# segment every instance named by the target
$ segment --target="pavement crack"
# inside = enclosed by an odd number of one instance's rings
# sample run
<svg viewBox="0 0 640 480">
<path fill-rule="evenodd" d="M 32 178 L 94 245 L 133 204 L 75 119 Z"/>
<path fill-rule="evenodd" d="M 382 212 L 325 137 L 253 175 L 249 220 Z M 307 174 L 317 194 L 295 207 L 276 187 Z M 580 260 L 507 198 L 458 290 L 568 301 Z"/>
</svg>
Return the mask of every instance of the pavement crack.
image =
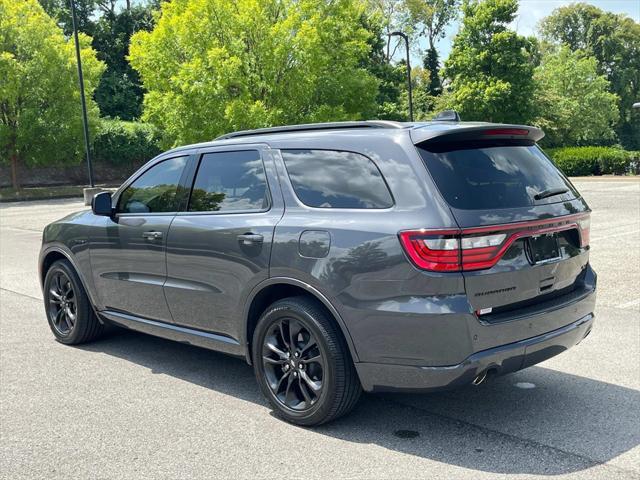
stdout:
<svg viewBox="0 0 640 480">
<path fill-rule="evenodd" d="M 0 287 L 0 290 L 3 291 L 11 293 L 28 298 L 39 301 L 41 301 L 44 299 L 30 295 L 20 292 L 15 291 L 4 287 Z"/>
</svg>

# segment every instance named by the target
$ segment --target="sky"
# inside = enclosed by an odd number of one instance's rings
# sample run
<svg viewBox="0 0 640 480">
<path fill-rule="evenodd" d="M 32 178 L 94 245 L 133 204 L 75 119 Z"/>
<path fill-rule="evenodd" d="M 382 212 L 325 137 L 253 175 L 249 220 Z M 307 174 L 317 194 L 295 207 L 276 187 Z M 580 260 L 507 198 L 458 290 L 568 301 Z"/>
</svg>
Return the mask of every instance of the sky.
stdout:
<svg viewBox="0 0 640 480">
<path fill-rule="evenodd" d="M 568 5 L 575 2 L 563 0 L 520 0 L 518 14 L 512 26 L 517 32 L 523 35 L 535 35 L 537 25 L 541 19 L 548 15 L 556 8 Z M 623 13 L 640 23 L 640 0 L 581 0 L 603 10 L 618 13 Z M 459 21 L 448 27 L 445 37 L 437 44 L 441 60 L 446 59 L 450 53 L 452 41 L 459 27 Z M 412 53 L 411 61 L 413 66 L 421 65 L 422 61 L 416 53 Z M 395 56 L 396 59 L 404 58 L 404 51 L 399 49 Z M 419 48 L 425 48 L 425 42 L 421 40 Z"/>
</svg>

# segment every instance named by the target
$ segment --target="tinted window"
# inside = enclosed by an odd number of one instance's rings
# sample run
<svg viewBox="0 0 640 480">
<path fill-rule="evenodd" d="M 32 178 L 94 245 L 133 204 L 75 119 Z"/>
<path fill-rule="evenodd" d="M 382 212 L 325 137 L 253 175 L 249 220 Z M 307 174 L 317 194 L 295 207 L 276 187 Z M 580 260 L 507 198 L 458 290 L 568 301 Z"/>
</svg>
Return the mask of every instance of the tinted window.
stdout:
<svg viewBox="0 0 640 480">
<path fill-rule="evenodd" d="M 506 144 L 469 143 L 465 144 L 431 146 L 427 149 L 418 148 L 439 190 L 451 206 L 461 209 L 493 209 L 522 207 L 568 200 L 575 197 L 575 192 L 553 164 L 544 155 L 537 146 L 524 144 L 520 145 Z M 537 199 L 536 195 L 547 190 L 547 195 L 555 190 L 559 192 L 563 190 L 568 192 Z"/>
<path fill-rule="evenodd" d="M 305 205 L 324 208 L 347 208 L 370 209 L 389 208 L 393 203 L 391 195 L 379 171 L 372 161 L 363 155 L 347 152 L 320 150 L 283 150 L 282 154 L 288 173 L 297 196 Z"/>
<path fill-rule="evenodd" d="M 264 167 L 258 151 L 250 150 L 244 151 L 211 153 L 203 155 L 195 180 L 189 204 L 189 211 L 236 211 L 265 210 L 268 206 L 268 198 Z"/>
<path fill-rule="evenodd" d="M 186 165 L 188 157 L 184 156 L 166 160 L 152 167 L 144 173 L 122 192 L 119 199 L 117 211 L 121 213 L 144 213 L 173 212 L 178 210 L 179 206 L 179 181 Z"/>
</svg>

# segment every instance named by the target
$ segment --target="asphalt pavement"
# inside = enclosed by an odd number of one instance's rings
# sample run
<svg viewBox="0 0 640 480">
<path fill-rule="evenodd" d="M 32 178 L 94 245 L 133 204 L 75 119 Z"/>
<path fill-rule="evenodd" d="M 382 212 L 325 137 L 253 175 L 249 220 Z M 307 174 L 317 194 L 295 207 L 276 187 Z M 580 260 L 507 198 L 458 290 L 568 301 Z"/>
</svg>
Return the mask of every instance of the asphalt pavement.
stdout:
<svg viewBox="0 0 640 480">
<path fill-rule="evenodd" d="M 599 275 L 597 317 L 593 333 L 577 347 L 539 365 L 514 374 L 490 380 L 480 386 L 429 395 L 366 395 L 350 416 L 312 430 L 286 424 L 271 413 L 254 380 L 251 367 L 240 361 L 217 353 L 132 332 L 118 331 L 98 342 L 73 348 L 55 342 L 46 322 L 37 275 L 37 259 L 42 229 L 48 223 L 84 206 L 76 200 L 0 204 L 0 479 L 133 478 L 303 478 L 484 479 L 507 478 L 640 478 L 640 179 L 600 178 L 573 180 L 592 208 L 591 261 Z"/>
</svg>

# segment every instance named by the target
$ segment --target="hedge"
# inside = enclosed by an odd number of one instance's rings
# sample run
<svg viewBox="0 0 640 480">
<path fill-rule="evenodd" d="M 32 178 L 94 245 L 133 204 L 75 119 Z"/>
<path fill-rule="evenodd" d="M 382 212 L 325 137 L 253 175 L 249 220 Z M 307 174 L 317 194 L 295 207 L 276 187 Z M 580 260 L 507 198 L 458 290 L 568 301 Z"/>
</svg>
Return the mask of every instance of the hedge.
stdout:
<svg viewBox="0 0 640 480">
<path fill-rule="evenodd" d="M 130 122 L 118 120 L 102 119 L 93 142 L 93 154 L 96 162 L 103 162 L 117 167 L 124 166 L 130 167 L 142 164 L 161 152 L 159 144 L 160 135 L 158 130 L 152 125 L 140 122 Z"/>
<path fill-rule="evenodd" d="M 564 147 L 544 150 L 554 162 L 566 175 L 575 176 L 611 174 L 638 173 L 640 165 L 640 151 L 629 151 L 613 147 L 605 147 L 596 146 L 592 147 Z"/>
</svg>

